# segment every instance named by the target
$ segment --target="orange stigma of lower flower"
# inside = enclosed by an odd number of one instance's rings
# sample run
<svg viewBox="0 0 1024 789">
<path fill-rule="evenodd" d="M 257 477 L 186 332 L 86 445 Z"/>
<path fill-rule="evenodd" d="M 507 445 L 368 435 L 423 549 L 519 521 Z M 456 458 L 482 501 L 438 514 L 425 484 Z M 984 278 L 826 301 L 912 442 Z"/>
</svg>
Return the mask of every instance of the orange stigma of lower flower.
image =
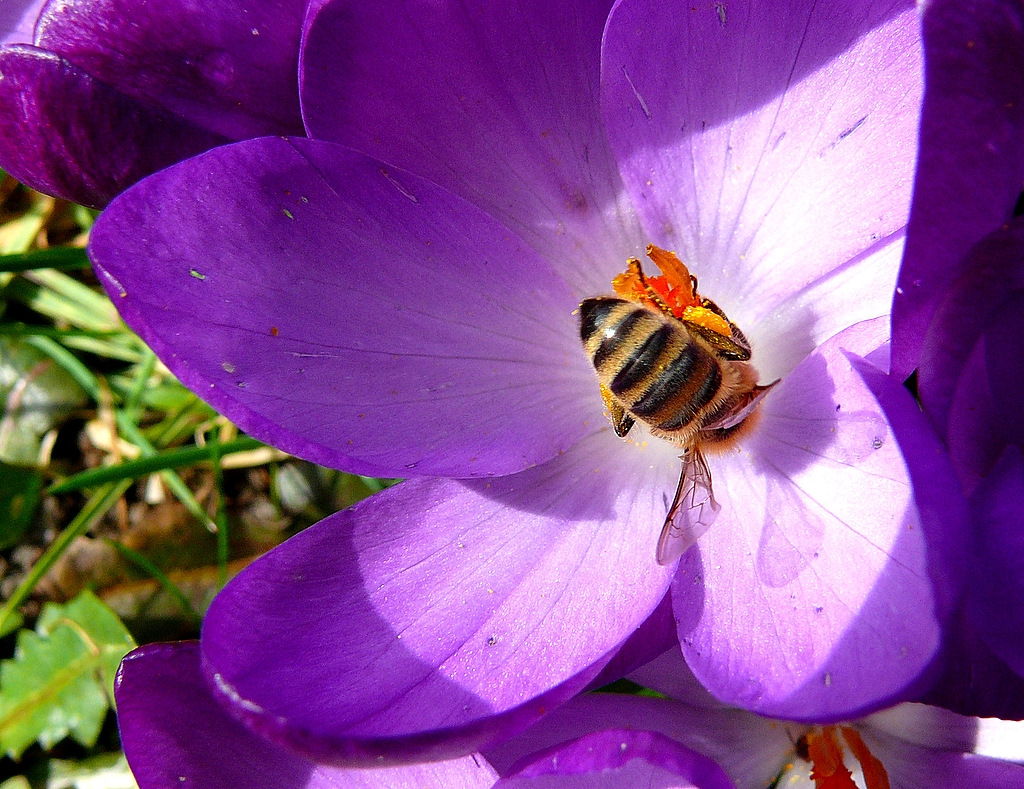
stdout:
<svg viewBox="0 0 1024 789">
<path fill-rule="evenodd" d="M 858 789 L 851 772 L 844 763 L 844 751 L 836 732 L 839 731 L 853 755 L 860 765 L 866 789 L 890 789 L 888 775 L 882 763 L 872 755 L 860 735 L 855 729 L 845 726 L 827 726 L 817 730 L 812 730 L 805 735 L 807 746 L 807 757 L 812 765 L 811 777 L 817 789 Z"/>
<path fill-rule="evenodd" d="M 696 324 L 726 337 L 731 337 L 732 330 L 727 321 L 718 313 L 704 306 L 704 301 L 697 291 L 697 280 L 690 273 L 686 265 L 673 253 L 649 243 L 645 252 L 663 274 L 651 277 L 644 276 L 639 259 L 631 258 L 627 264 L 627 270 L 613 279 L 612 285 L 615 292 L 624 298 L 639 302 L 689 323 Z"/>
</svg>

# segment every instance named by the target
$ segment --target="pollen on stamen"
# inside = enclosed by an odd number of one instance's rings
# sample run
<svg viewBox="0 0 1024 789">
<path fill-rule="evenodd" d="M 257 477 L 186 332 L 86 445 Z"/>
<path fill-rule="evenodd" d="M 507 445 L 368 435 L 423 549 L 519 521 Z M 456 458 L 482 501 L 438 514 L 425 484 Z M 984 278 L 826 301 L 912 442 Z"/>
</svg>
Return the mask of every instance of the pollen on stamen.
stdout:
<svg viewBox="0 0 1024 789">
<path fill-rule="evenodd" d="M 650 244 L 646 247 L 646 254 L 663 274 L 649 277 L 644 275 L 639 260 L 629 259 L 626 271 L 616 276 L 612 282 L 613 290 L 620 296 L 669 313 L 680 320 L 695 324 L 726 337 L 731 336 L 731 328 L 726 320 L 716 312 L 704 306 L 704 300 L 697 291 L 696 280 L 675 253 Z"/>
</svg>

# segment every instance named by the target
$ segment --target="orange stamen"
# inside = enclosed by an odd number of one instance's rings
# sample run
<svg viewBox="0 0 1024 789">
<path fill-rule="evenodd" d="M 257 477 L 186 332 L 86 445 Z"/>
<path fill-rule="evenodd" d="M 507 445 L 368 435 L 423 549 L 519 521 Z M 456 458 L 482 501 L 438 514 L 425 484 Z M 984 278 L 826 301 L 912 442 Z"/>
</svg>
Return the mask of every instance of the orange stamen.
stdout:
<svg viewBox="0 0 1024 789">
<path fill-rule="evenodd" d="M 646 248 L 646 254 L 662 272 L 672 288 L 683 287 L 688 290 L 692 305 L 700 304 L 697 297 L 695 283 L 688 269 L 675 253 L 663 249 L 653 244 L 649 244 Z"/>
<path fill-rule="evenodd" d="M 817 789 L 856 789 L 851 772 L 844 766 L 842 745 L 838 742 L 834 726 L 823 727 L 820 733 L 813 731 L 807 733 L 808 753 L 813 767 L 810 775 Z"/>
<path fill-rule="evenodd" d="M 702 306 L 702 300 L 696 290 L 696 280 L 682 261 L 673 253 L 651 244 L 647 248 L 647 254 L 662 272 L 662 276 L 644 276 L 639 259 L 628 260 L 627 270 L 613 279 L 613 290 L 622 297 L 645 304 L 677 318 L 699 324 L 726 337 L 731 336 L 731 328 L 722 317 Z"/>
<path fill-rule="evenodd" d="M 849 727 L 839 727 L 847 744 L 861 766 L 867 789 L 891 789 L 887 773 L 883 765 L 870 751 L 857 731 Z"/>
</svg>

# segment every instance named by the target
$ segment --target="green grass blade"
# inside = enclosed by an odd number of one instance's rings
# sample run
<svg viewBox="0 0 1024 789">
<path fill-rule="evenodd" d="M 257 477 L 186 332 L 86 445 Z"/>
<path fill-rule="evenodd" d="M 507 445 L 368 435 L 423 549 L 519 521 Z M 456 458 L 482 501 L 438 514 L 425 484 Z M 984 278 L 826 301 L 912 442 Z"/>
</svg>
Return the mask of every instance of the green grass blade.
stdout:
<svg viewBox="0 0 1024 789">
<path fill-rule="evenodd" d="M 261 448 L 265 445 L 254 438 L 242 437 L 223 444 L 217 448 L 196 446 L 159 451 L 152 455 L 114 465 L 90 469 L 76 474 L 49 487 L 46 492 L 49 495 L 61 494 L 122 480 L 132 481 L 156 472 L 190 466 L 203 462 L 212 462 L 215 457 L 250 451 Z"/>
<path fill-rule="evenodd" d="M 90 264 L 84 248 L 61 247 L 24 253 L 0 255 L 0 272 L 17 273 L 43 268 L 59 270 L 79 270 L 88 268 Z"/>
<path fill-rule="evenodd" d="M 202 621 L 202 615 L 198 612 L 179 587 L 158 567 L 146 557 L 129 547 L 115 540 L 104 538 L 106 542 L 132 563 L 136 564 L 140 569 L 158 582 L 170 596 L 176 600 L 184 613 L 198 626 Z"/>
<path fill-rule="evenodd" d="M 89 530 L 116 502 L 130 487 L 132 481 L 126 480 L 108 485 L 98 491 L 88 500 L 82 509 L 40 557 L 8 600 L 0 608 L 0 636 L 5 635 L 18 626 L 21 619 L 17 609 L 27 598 L 38 583 L 76 538 Z"/>
</svg>

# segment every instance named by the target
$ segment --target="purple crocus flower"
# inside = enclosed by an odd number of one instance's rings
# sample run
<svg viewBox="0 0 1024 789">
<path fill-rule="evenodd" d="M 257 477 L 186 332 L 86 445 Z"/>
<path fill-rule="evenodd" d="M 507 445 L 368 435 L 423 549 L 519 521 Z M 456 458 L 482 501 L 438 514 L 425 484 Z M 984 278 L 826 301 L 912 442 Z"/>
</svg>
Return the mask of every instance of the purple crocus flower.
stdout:
<svg viewBox="0 0 1024 789">
<path fill-rule="evenodd" d="M 632 789 L 637 786 L 760 789 L 773 785 L 811 788 L 811 769 L 821 775 L 829 766 L 821 747 L 851 741 L 865 749 L 855 756 L 847 747 L 839 759 L 841 768 L 852 769 L 869 789 L 878 789 L 883 772 L 894 787 L 964 786 L 979 789 L 1014 789 L 1024 778 L 1024 742 L 1020 724 L 966 718 L 924 705 L 905 704 L 835 728 L 772 720 L 717 704 L 697 683 L 675 652 L 644 667 L 635 677 L 662 689 L 670 698 L 590 694 L 573 699 L 525 732 L 482 753 L 442 762 L 368 769 L 325 766 L 266 742 L 237 722 L 214 700 L 202 676 L 197 644 L 151 645 L 136 651 L 122 664 L 116 688 L 120 724 L 126 755 L 141 789 L 170 789 L 184 784 L 197 789 L 253 789 L 363 787 L 378 789 L 592 789 Z M 809 750 L 798 756 L 801 741 Z M 834 789 L 853 784 L 831 783 Z"/>
<path fill-rule="evenodd" d="M 97 208 L 147 174 L 220 144 L 268 134 L 303 134 L 298 104 L 298 51 L 305 0 L 263 0 L 201 4 L 175 1 L 142 3 L 132 0 L 4 0 L 0 19 L 0 167 L 35 189 Z"/>
<path fill-rule="evenodd" d="M 94 228 L 91 256 L 121 313 L 183 381 L 247 431 L 291 452 L 356 473 L 412 478 L 305 531 L 248 568 L 217 597 L 204 626 L 201 663 L 222 700 L 251 728 L 317 759 L 367 762 L 460 756 L 520 729 L 585 687 L 663 600 L 671 587 L 681 649 L 698 677 L 723 701 L 775 716 L 824 720 L 851 717 L 901 694 L 932 658 L 955 583 L 943 548 L 963 527 L 951 471 L 909 394 L 886 375 L 888 310 L 909 206 L 921 87 L 920 27 L 912 3 L 731 2 L 715 8 L 626 0 L 615 3 L 375 4 L 330 0 L 310 9 L 303 47 L 302 106 L 309 139 L 261 139 L 219 148 L 148 178 L 113 202 Z M 575 311 L 583 298 L 611 292 L 611 281 L 648 242 L 676 251 L 749 339 L 763 384 L 779 379 L 744 440 L 709 461 L 721 510 L 711 530 L 674 566 L 658 566 L 654 550 L 680 473 L 679 450 L 638 430 L 624 442 L 611 432 L 593 366 L 581 347 Z"/>
<path fill-rule="evenodd" d="M 988 0 L 967 6 L 948 0 L 935 0 L 924 9 L 923 26 L 927 60 L 927 86 L 922 114 L 921 150 L 908 237 L 893 312 L 894 365 L 906 373 L 917 366 L 917 386 L 924 409 L 947 446 L 962 487 L 970 497 L 971 545 L 964 555 L 965 595 L 944 638 L 945 646 L 935 669 L 938 677 L 926 699 L 968 713 L 1024 717 L 1024 550 L 1020 530 L 1024 485 L 1024 422 L 1020 418 L 1024 373 L 1016 346 L 1024 310 L 1024 220 L 1013 217 L 1024 182 L 1024 9 L 1019 2 Z"/>
</svg>

